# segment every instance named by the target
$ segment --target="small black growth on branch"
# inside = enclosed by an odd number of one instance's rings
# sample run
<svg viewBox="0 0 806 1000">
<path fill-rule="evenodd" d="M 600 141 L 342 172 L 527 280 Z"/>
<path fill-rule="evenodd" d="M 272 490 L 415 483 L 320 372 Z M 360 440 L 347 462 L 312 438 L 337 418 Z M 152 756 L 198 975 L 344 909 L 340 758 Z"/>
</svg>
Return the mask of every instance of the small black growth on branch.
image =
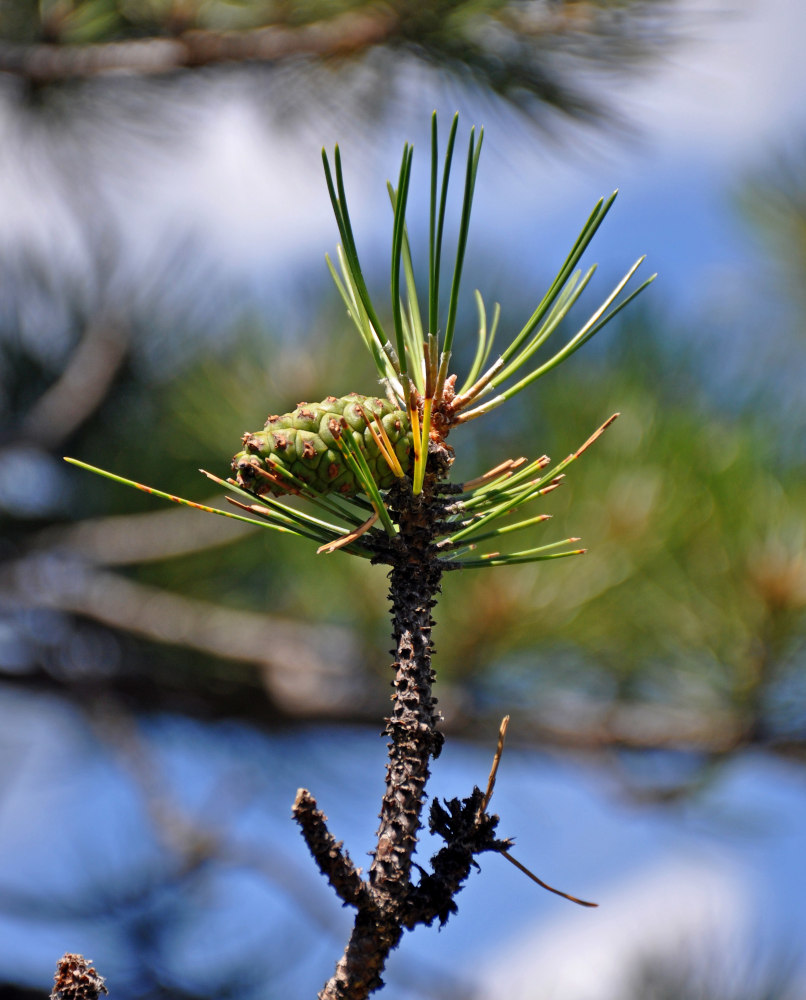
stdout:
<svg viewBox="0 0 806 1000">
<path fill-rule="evenodd" d="M 422 872 L 420 882 L 409 895 L 405 926 L 410 929 L 421 923 L 429 926 L 438 918 L 441 927 L 457 909 L 454 898 L 461 889 L 473 866 L 479 868 L 474 856 L 489 851 L 500 852 L 508 849 L 512 843 L 509 839 L 496 839 L 494 835 L 499 819 L 498 815 L 489 815 L 482 809 L 484 796 L 479 787 L 474 787 L 472 794 L 463 800 L 455 798 L 445 802 L 445 806 L 434 800 L 430 809 L 429 830 L 445 840 L 445 845 L 431 859 L 432 873 Z"/>
</svg>

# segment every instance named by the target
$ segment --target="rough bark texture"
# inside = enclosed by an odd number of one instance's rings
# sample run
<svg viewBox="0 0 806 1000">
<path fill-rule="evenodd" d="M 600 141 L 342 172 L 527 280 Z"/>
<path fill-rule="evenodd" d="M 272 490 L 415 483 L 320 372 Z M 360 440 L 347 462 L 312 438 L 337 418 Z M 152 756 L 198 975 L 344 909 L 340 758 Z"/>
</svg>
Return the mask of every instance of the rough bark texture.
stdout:
<svg viewBox="0 0 806 1000">
<path fill-rule="evenodd" d="M 376 851 L 370 871 L 370 882 L 375 893 L 380 895 L 390 904 L 402 902 L 408 888 L 412 854 L 416 845 L 431 757 L 439 754 L 443 739 L 437 728 L 439 715 L 431 688 L 435 677 L 431 664 L 433 619 L 431 614 L 440 586 L 441 568 L 431 548 L 441 503 L 428 492 L 418 497 L 406 496 L 398 511 L 400 532 L 390 577 L 394 650 L 393 712 L 386 722 L 385 732 L 391 739 Z"/>
<path fill-rule="evenodd" d="M 59 960 L 54 978 L 54 987 L 49 1000 L 99 1000 L 100 996 L 108 993 L 104 980 L 92 965 L 90 960 L 79 954 L 67 953 Z"/>
<path fill-rule="evenodd" d="M 433 541 L 439 534 L 447 501 L 436 479 L 429 476 L 423 493 L 415 498 L 406 484 L 392 489 L 386 500 L 399 525 L 399 534 L 382 558 L 391 565 L 390 584 L 394 646 L 392 711 L 386 722 L 389 756 L 376 845 L 367 880 L 362 882 L 348 857 L 327 830 L 325 818 L 307 792 L 300 791 L 293 811 L 314 857 L 342 900 L 357 907 L 354 929 L 334 973 L 319 994 L 320 1000 L 362 1000 L 384 984 L 381 975 L 390 951 L 398 944 L 404 930 L 439 919 L 442 924 L 457 907 L 453 901 L 479 852 L 504 849 L 509 843 L 493 838 L 498 818 L 484 813 L 482 793 L 477 789 L 466 799 L 431 805 L 430 828 L 445 840 L 445 847 L 434 856 L 430 873 L 417 866 L 419 882 L 411 884 L 412 860 L 420 827 L 431 758 L 438 756 L 443 740 L 437 728 L 439 716 L 432 687 L 435 676 L 431 665 L 433 617 L 431 613 L 439 593 L 442 567 Z"/>
<path fill-rule="evenodd" d="M 328 880 L 344 903 L 360 906 L 366 893 L 366 887 L 347 852 L 343 850 L 343 844 L 335 839 L 326 826 L 327 818 L 323 812 L 317 809 L 315 800 L 306 789 L 299 789 L 293 808 L 293 815 L 300 826 L 305 841 L 321 872 Z"/>
</svg>

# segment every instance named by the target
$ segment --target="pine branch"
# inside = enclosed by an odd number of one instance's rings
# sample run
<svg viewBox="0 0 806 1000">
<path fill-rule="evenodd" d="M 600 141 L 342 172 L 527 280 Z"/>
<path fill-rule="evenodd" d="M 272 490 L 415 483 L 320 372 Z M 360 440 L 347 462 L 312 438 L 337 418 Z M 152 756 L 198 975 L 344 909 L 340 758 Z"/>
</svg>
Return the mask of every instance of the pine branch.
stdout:
<svg viewBox="0 0 806 1000">
<path fill-rule="evenodd" d="M 321 554 L 337 550 L 389 566 L 394 668 L 392 711 L 386 720 L 388 760 L 376 845 L 367 878 L 363 880 L 308 791 L 300 789 L 292 810 L 312 855 L 343 903 L 357 908 L 353 931 L 335 971 L 318 996 L 323 1000 L 363 1000 L 383 985 L 382 972 L 404 929 L 445 920 L 456 910 L 455 899 L 481 852 L 498 852 L 543 887 L 584 906 L 595 906 L 548 886 L 508 854 L 510 841 L 496 837 L 497 818 L 488 811 L 505 732 L 503 723 L 486 794 L 475 787 L 469 797 L 431 804 L 430 829 L 445 841 L 426 871 L 414 863 L 430 769 L 442 746 L 432 664 L 432 614 L 445 570 L 504 566 L 581 554 L 573 537 L 508 553 L 496 551 L 466 557 L 480 541 L 500 540 L 547 520 L 541 513 L 505 525 L 499 522 L 557 488 L 569 467 L 599 438 L 618 414 L 611 417 L 576 450 L 552 467 L 549 458 L 507 460 L 466 485 L 447 483 L 454 449 L 445 442 L 452 429 L 489 412 L 562 363 L 648 284 L 622 296 L 640 262 L 632 266 L 599 307 L 557 353 L 524 375 L 536 352 L 556 330 L 595 270 L 581 278 L 576 266 L 616 197 L 598 202 L 549 289 L 525 325 L 485 372 L 497 319 L 488 332 L 484 308 L 480 308 L 478 345 L 469 377 L 457 395 L 457 375 L 450 372 L 457 306 L 482 135 L 470 130 L 460 220 L 446 325 L 423 331 L 406 228 L 405 212 L 412 153 L 405 145 L 397 189 L 388 186 L 394 214 L 390 279 L 395 340 L 384 333 L 364 279 L 348 211 L 340 151 L 323 158 L 327 185 L 343 244 L 338 253 L 343 277 L 330 270 L 384 386 L 386 400 L 353 393 L 312 403 L 302 402 L 290 413 L 269 416 L 263 431 L 245 434 L 228 480 L 205 474 L 241 499 L 227 498 L 244 513 L 223 512 L 70 459 L 75 464 L 163 500 L 315 541 Z M 429 220 L 429 326 L 439 314 L 438 275 L 442 251 L 442 221 L 457 119 L 450 129 L 442 187 L 438 185 L 437 117 L 432 118 L 431 194 Z M 317 516 L 282 501 L 289 496 L 317 507 Z M 492 389 L 498 394 L 479 402 Z"/>
<path fill-rule="evenodd" d="M 373 11 L 366 14 L 345 14 L 298 27 L 270 26 L 242 31 L 221 32 L 199 29 L 189 30 L 175 37 L 154 37 L 87 44 L 44 44 L 22 45 L 0 42 L 0 71 L 18 76 L 38 85 L 50 84 L 120 72 L 146 76 L 169 74 L 184 69 L 234 63 L 257 62 L 269 63 L 300 56 L 326 57 L 347 55 L 387 41 L 394 29 L 395 18 Z"/>
<path fill-rule="evenodd" d="M 108 74 L 135 76 L 167 75 L 198 68 L 250 63 L 277 64 L 301 57 L 320 59 L 360 56 L 375 46 L 385 46 L 390 57 L 411 57 L 504 100 L 533 119 L 547 119 L 546 111 L 586 122 L 615 118 L 593 86 L 582 86 L 574 65 L 629 71 L 657 52 L 671 39 L 675 0 L 560 0 L 551 4 L 473 0 L 440 0 L 427 4 L 403 0 L 359 0 L 345 7 L 328 2 L 235 5 L 225 3 L 140 5 L 110 0 L 99 17 L 96 0 L 76 0 L 69 4 L 33 4 L 10 21 L 0 45 L 0 71 L 39 87 Z M 382 78 L 390 77 L 386 58 Z"/>
<path fill-rule="evenodd" d="M 326 826 L 327 818 L 323 812 L 317 808 L 315 798 L 305 789 L 299 789 L 292 811 L 294 818 L 299 824 L 306 843 L 318 866 L 345 904 L 361 906 L 367 894 L 367 887 L 360 877 L 360 870 L 356 869 L 347 852 L 342 850 L 342 842 L 337 842 Z"/>
<path fill-rule="evenodd" d="M 423 492 L 415 496 L 407 483 L 392 489 L 387 501 L 400 527 L 391 554 L 390 590 L 394 643 L 393 711 L 386 722 L 386 733 L 390 738 L 385 791 L 382 802 L 377 842 L 369 875 L 369 899 L 359 909 L 352 935 L 333 976 L 319 995 L 324 1000 L 362 1000 L 382 985 L 381 974 L 390 951 L 399 943 L 411 905 L 411 867 L 419 829 L 431 757 L 438 756 L 443 738 L 437 727 L 439 715 L 431 688 L 435 677 L 431 664 L 431 611 L 440 588 L 441 568 L 432 542 L 446 502 L 434 490 L 434 477 L 428 477 Z"/>
<path fill-rule="evenodd" d="M 454 900 L 480 852 L 505 850 L 510 842 L 494 838 L 498 818 L 487 814 L 488 797 L 475 788 L 467 799 L 432 805 L 429 828 L 445 840 L 445 846 L 433 857 L 431 873 L 419 868 L 419 882 L 412 883 L 413 856 L 418 839 L 431 759 L 439 754 L 444 739 L 438 729 L 439 715 L 432 689 L 435 676 L 431 663 L 433 619 L 431 613 L 440 590 L 442 564 L 435 544 L 449 501 L 433 472 L 427 476 L 422 493 L 415 495 L 407 481 L 392 489 L 387 501 L 400 529 L 389 557 L 394 650 L 393 711 L 386 721 L 389 757 L 376 844 L 366 893 L 351 879 L 345 895 L 340 845 L 335 845 L 320 813 L 307 839 L 313 856 L 342 899 L 358 907 L 354 930 L 333 975 L 319 995 L 320 1000 L 363 1000 L 383 984 L 381 976 L 389 953 L 399 944 L 403 930 L 438 920 L 443 924 L 456 908 Z M 450 463 L 447 455 L 435 453 L 430 466 L 446 474 Z M 308 792 L 297 799 L 308 804 Z"/>
</svg>

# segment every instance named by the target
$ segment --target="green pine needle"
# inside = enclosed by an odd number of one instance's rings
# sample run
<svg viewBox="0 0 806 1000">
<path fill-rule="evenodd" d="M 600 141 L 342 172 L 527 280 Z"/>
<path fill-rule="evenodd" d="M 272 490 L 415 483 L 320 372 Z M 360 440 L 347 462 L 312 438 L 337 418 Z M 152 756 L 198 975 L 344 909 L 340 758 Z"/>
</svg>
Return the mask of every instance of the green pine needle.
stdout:
<svg viewBox="0 0 806 1000">
<path fill-rule="evenodd" d="M 125 478 L 108 471 L 69 457 L 63 459 L 70 464 L 121 484 L 180 505 L 251 524 L 263 528 L 271 528 L 278 531 L 297 533 L 292 529 L 279 524 L 247 517 L 211 507 L 182 498 Z"/>
<path fill-rule="evenodd" d="M 480 568 L 507 565 L 515 565 L 557 559 L 585 554 L 586 549 L 577 549 L 558 552 L 545 551 L 553 546 L 544 546 L 538 548 L 510 554 L 493 553 L 477 558 L 451 560 L 441 560 L 447 569 Z M 554 544 L 559 545 L 570 543 L 578 539 L 569 538 Z"/>
<path fill-rule="evenodd" d="M 429 243 L 429 332 L 437 337 L 439 326 L 439 294 L 442 246 L 449 180 L 458 123 L 458 113 L 453 117 L 446 147 L 438 205 L 437 201 L 437 173 L 438 151 L 437 117 L 435 111 L 432 116 L 432 142 L 431 146 L 432 162 Z"/>
<path fill-rule="evenodd" d="M 335 438 L 337 444 L 345 459 L 370 500 L 389 537 L 394 538 L 397 532 L 370 469 L 362 452 L 353 439 L 351 430 L 347 429 L 344 433 Z"/>
</svg>

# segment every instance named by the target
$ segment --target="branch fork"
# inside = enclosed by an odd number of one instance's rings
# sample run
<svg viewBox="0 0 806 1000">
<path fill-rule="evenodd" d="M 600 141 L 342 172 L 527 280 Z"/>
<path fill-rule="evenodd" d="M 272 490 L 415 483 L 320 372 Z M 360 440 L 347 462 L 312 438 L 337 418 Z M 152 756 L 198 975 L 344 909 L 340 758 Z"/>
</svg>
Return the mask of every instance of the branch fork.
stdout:
<svg viewBox="0 0 806 1000">
<path fill-rule="evenodd" d="M 388 553 L 394 646 L 392 709 L 384 731 L 389 738 L 386 783 L 373 859 L 366 877 L 362 876 L 339 841 L 329 831 L 325 816 L 308 790 L 299 790 L 292 813 L 318 866 L 344 904 L 357 909 L 354 930 L 334 974 L 318 996 L 323 1000 L 362 1000 L 382 985 L 381 974 L 390 951 L 399 944 L 403 931 L 438 919 L 442 925 L 456 909 L 454 899 L 482 851 L 505 851 L 512 843 L 495 837 L 498 818 L 487 813 L 491 788 L 484 794 L 476 787 L 468 798 L 432 803 L 428 828 L 443 839 L 445 845 L 432 857 L 430 873 L 412 862 L 420 828 L 431 759 L 438 756 L 444 739 L 438 728 L 440 717 L 432 690 L 435 675 L 431 664 L 433 619 L 431 613 L 440 589 L 442 568 L 434 538 L 451 497 L 439 489 L 438 476 L 428 474 L 421 494 L 415 495 L 408 480 L 390 489 L 387 501 L 399 528 Z M 418 869 L 419 880 L 412 882 L 412 869 Z"/>
<path fill-rule="evenodd" d="M 442 741 L 427 738 L 438 734 L 434 728 L 425 724 L 395 727 L 394 715 L 386 724 L 392 738 L 377 846 L 368 879 L 363 879 L 340 842 L 328 831 L 326 818 L 307 789 L 298 790 L 292 813 L 318 866 L 344 904 L 357 909 L 354 930 L 334 974 L 319 994 L 319 1000 L 362 1000 L 384 984 L 381 975 L 388 956 L 401 940 L 403 930 L 412 930 L 418 925 L 431 926 L 436 919 L 442 927 L 457 908 L 456 899 L 473 867 L 478 868 L 477 856 L 486 852 L 497 852 L 544 889 L 587 908 L 598 905 L 562 892 L 545 883 L 511 855 L 512 839 L 496 837 L 499 816 L 488 813 L 510 716 L 502 719 L 496 749 L 485 792 L 476 786 L 467 798 L 432 802 L 428 830 L 442 839 L 445 845 L 432 856 L 430 872 L 413 862 L 428 773 L 428 756 L 437 756 Z M 410 694 L 411 705 L 429 705 L 432 722 L 435 718 L 429 684 L 424 684 L 417 695 Z M 397 673 L 394 699 L 397 704 L 401 689 L 411 691 Z M 424 740 L 417 761 L 408 755 L 417 739 Z M 411 867 L 418 868 L 419 881 L 411 882 Z"/>
</svg>

